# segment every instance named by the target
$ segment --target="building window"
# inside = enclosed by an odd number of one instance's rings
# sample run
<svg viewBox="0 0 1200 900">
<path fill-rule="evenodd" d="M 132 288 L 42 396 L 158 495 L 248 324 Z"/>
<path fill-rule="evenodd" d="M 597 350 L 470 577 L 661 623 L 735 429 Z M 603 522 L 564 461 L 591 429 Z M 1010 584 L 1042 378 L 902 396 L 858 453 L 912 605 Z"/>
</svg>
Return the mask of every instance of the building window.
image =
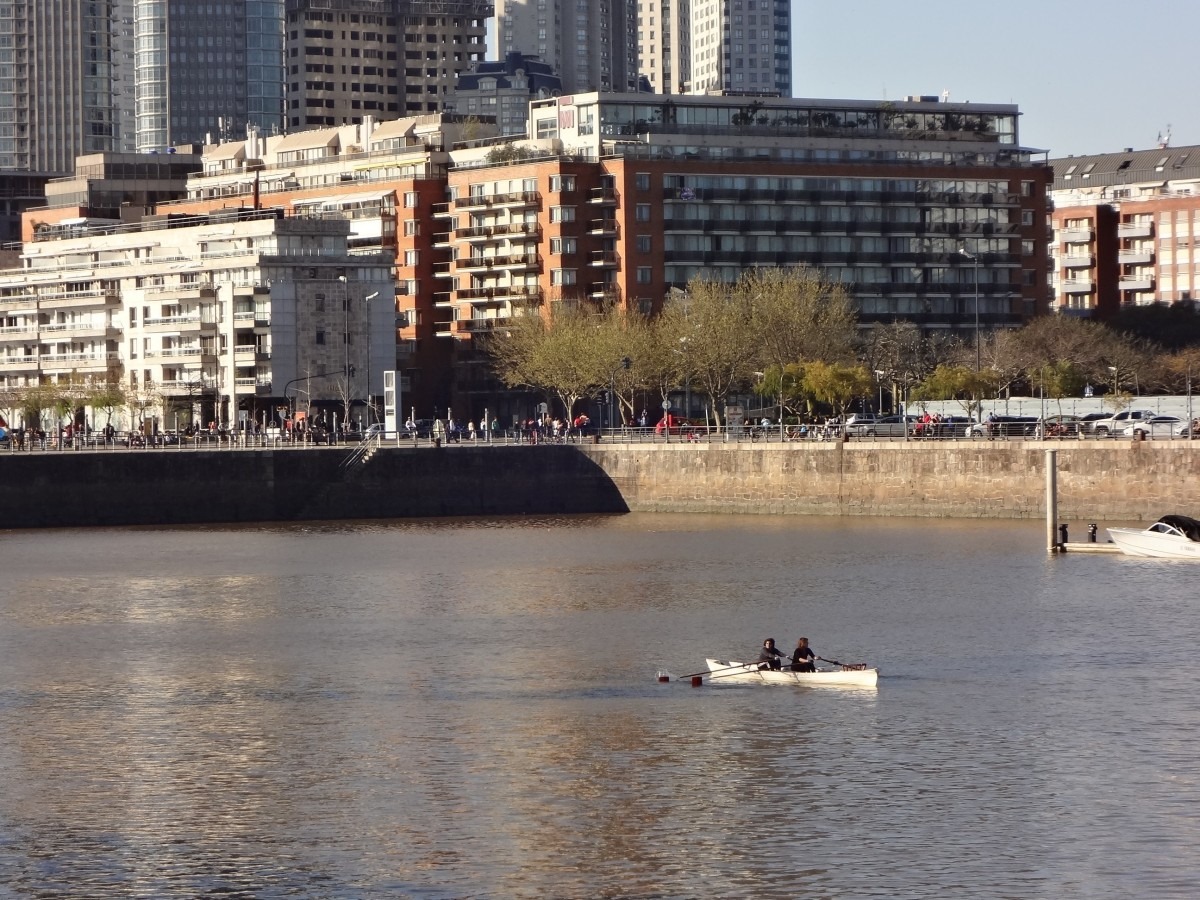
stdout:
<svg viewBox="0 0 1200 900">
<path fill-rule="evenodd" d="M 573 285 L 577 283 L 576 278 L 576 270 L 572 269 L 552 269 L 551 274 L 551 283 L 554 285 Z"/>
<path fill-rule="evenodd" d="M 404 236 L 414 236 L 420 234 L 420 222 L 414 219 L 404 221 Z"/>
<path fill-rule="evenodd" d="M 419 250 L 411 249 L 405 251 L 404 261 L 406 266 L 416 266 L 419 262 Z"/>
<path fill-rule="evenodd" d="M 319 293 L 315 295 L 315 310 L 318 312 L 325 312 L 325 302 L 326 298 L 324 293 Z"/>
<path fill-rule="evenodd" d="M 575 190 L 575 176 L 571 175 L 555 175 L 550 177 L 550 188 L 551 192 L 571 192 Z"/>
<path fill-rule="evenodd" d="M 1034 212 L 1031 210 L 1022 210 L 1021 226 L 1032 226 L 1034 223 Z"/>
<path fill-rule="evenodd" d="M 636 271 L 636 280 L 638 284 L 648 284 L 652 282 L 652 271 L 651 267 L 638 267 Z"/>
<path fill-rule="evenodd" d="M 635 208 L 635 220 L 641 222 L 646 222 L 650 221 L 651 215 L 651 204 L 642 204 L 638 203 Z"/>
<path fill-rule="evenodd" d="M 315 343 L 318 345 L 325 345 L 326 341 L 326 332 L 322 329 L 318 329 L 315 334 Z"/>
<path fill-rule="evenodd" d="M 650 235 L 637 235 L 636 240 L 636 246 L 637 252 L 645 254 L 651 252 L 652 240 Z"/>
<path fill-rule="evenodd" d="M 552 223 L 571 222 L 576 221 L 576 209 L 572 206 L 557 206 L 550 209 L 550 219 Z"/>
<path fill-rule="evenodd" d="M 637 191 L 646 191 L 650 190 L 650 174 L 648 173 L 640 172 L 635 174 L 635 183 Z"/>
<path fill-rule="evenodd" d="M 577 252 L 577 240 L 573 237 L 557 237 L 550 240 L 551 253 L 557 255 L 570 255 Z"/>
<path fill-rule="evenodd" d="M 404 208 L 416 208 L 418 205 L 418 194 L 415 192 L 405 192 L 404 197 Z"/>
</svg>

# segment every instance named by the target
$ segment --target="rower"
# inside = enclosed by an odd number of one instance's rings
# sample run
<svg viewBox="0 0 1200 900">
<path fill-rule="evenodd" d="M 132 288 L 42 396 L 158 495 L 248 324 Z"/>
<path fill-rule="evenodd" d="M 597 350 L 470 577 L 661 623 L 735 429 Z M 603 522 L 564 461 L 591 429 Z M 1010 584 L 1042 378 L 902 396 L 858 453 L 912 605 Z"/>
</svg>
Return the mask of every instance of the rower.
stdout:
<svg viewBox="0 0 1200 900">
<path fill-rule="evenodd" d="M 791 657 L 791 664 L 790 669 L 794 672 L 816 672 L 815 655 L 808 645 L 808 638 L 802 637 L 797 641 L 797 646 Z"/>
<path fill-rule="evenodd" d="M 758 658 L 759 668 L 764 669 L 780 670 L 782 666 L 780 659 L 786 655 L 775 647 L 775 642 L 773 638 L 768 638 L 763 641 L 763 646 Z"/>
</svg>

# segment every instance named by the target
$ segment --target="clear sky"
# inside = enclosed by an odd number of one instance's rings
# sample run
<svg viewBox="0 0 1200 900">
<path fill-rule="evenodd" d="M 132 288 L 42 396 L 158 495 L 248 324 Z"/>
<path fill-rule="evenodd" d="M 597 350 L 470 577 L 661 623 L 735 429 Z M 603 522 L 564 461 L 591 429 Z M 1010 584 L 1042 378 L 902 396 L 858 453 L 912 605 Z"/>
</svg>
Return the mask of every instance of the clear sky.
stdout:
<svg viewBox="0 0 1200 900">
<path fill-rule="evenodd" d="M 930 0 L 793 0 L 793 96 L 806 98 L 898 100 L 908 95 L 939 95 L 949 90 L 950 100 L 1016 104 L 1022 113 L 1019 130 L 1021 145 L 1049 151 L 1051 157 L 1155 148 L 1158 135 L 1171 125 L 1171 146 L 1200 145 L 1200 3 L 1195 0 L 1010 0 L 1004 3 Z"/>
</svg>

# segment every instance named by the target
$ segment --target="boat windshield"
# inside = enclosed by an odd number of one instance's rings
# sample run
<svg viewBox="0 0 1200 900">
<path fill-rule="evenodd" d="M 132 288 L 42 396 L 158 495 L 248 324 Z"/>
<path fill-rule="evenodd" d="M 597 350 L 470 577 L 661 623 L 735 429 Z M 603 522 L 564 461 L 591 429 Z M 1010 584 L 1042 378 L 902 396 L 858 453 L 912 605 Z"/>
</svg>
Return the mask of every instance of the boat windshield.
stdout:
<svg viewBox="0 0 1200 900">
<path fill-rule="evenodd" d="M 1179 515 L 1166 515 L 1159 519 L 1156 525 L 1164 525 L 1176 530 L 1192 541 L 1200 542 L 1200 522 L 1190 517 Z M 1165 528 L 1159 530 L 1167 531 Z"/>
</svg>

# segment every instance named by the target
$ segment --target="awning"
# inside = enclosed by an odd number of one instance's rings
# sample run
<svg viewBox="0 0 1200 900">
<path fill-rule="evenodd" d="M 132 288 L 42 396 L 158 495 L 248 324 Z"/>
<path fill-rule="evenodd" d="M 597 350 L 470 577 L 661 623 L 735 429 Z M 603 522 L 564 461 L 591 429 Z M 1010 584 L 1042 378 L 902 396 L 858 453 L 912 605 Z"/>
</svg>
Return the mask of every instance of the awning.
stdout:
<svg viewBox="0 0 1200 900">
<path fill-rule="evenodd" d="M 376 190 L 330 196 L 311 197 L 293 200 L 292 204 L 293 208 L 302 207 L 309 208 L 317 206 L 328 209 L 346 208 L 358 204 L 366 204 L 379 203 L 385 198 L 394 196 L 394 190 Z"/>
<path fill-rule="evenodd" d="M 391 121 L 380 124 L 370 136 L 369 143 L 373 145 L 387 141 L 412 136 L 417 123 L 417 119 L 409 117 Z"/>
<path fill-rule="evenodd" d="M 284 137 L 274 148 L 275 154 L 334 146 L 339 140 L 339 133 L 337 128 L 328 128 L 301 132 Z"/>
<path fill-rule="evenodd" d="M 205 149 L 203 153 L 204 163 L 245 158 L 245 141 L 236 141 L 217 145 Z"/>
</svg>

